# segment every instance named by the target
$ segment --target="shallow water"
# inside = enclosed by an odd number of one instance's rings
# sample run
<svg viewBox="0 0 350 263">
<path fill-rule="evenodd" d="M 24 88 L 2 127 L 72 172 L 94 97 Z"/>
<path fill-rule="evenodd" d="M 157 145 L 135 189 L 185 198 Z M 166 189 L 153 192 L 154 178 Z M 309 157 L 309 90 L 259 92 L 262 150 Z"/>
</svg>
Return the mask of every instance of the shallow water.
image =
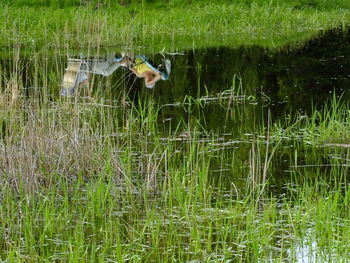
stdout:
<svg viewBox="0 0 350 263">
<path fill-rule="evenodd" d="M 258 47 L 196 49 L 172 53 L 164 52 L 157 54 L 145 54 L 152 65 L 156 66 L 163 63 L 165 58 L 171 62 L 171 72 L 168 79 L 157 81 L 153 89 L 146 89 L 143 78 L 138 78 L 127 68 L 122 66 L 116 69 L 109 75 L 93 74 L 89 77 L 88 84 L 76 91 L 75 95 L 83 98 L 90 97 L 94 100 L 98 99 L 104 102 L 95 102 L 88 100 L 75 102 L 86 106 L 87 111 L 90 106 L 123 107 L 128 103 L 137 104 L 141 101 L 153 100 L 160 109 L 157 116 L 159 133 L 165 140 L 177 140 L 183 144 L 192 140 L 186 129 L 191 122 L 202 128 L 196 132 L 197 140 L 207 141 L 213 151 L 229 156 L 234 153 L 246 157 L 253 140 L 265 141 L 264 135 L 260 138 L 255 135 L 261 124 L 268 126 L 280 120 L 293 117 L 296 113 L 308 115 L 316 108 L 320 108 L 335 95 L 345 101 L 349 99 L 350 75 L 350 42 L 349 32 L 330 31 L 319 38 L 308 42 L 301 50 L 286 49 L 279 51 L 271 51 Z M 98 55 L 71 53 L 41 52 L 29 55 L 19 49 L 0 60 L 1 72 L 1 86 L 15 90 L 15 96 L 22 96 L 26 102 L 37 100 L 41 103 L 49 103 L 53 105 L 60 100 L 60 89 L 69 69 L 67 58 L 76 58 L 91 61 L 106 61 L 123 55 L 114 53 Z M 302 151 L 297 166 L 290 163 L 290 155 L 294 150 L 294 145 L 287 142 L 277 151 L 274 166 L 275 178 L 283 177 L 292 168 L 312 168 L 313 164 L 305 164 Z M 216 164 L 213 160 L 213 173 L 218 173 L 222 176 L 231 164 Z M 327 168 L 329 156 L 325 156 L 324 163 L 313 166 Z M 168 138 L 169 131 L 176 132 L 173 138 Z M 328 149 L 337 146 L 330 143 Z M 125 103 L 125 95 L 130 101 Z"/>
<path fill-rule="evenodd" d="M 116 149 L 117 153 L 121 155 L 126 152 L 133 158 L 132 166 L 136 175 L 145 173 L 143 163 L 145 159 L 161 163 L 163 156 L 151 151 L 154 144 L 172 144 L 174 153 L 171 157 L 184 163 L 193 142 L 200 146 L 196 154 L 210 156 L 209 174 L 211 190 L 220 193 L 220 197 L 213 196 L 211 201 L 214 205 L 217 198 L 227 197 L 230 201 L 238 196 L 248 194 L 253 185 L 266 182 L 256 181 L 254 176 L 262 174 L 265 151 L 271 154 L 273 140 L 282 142 L 273 150 L 266 190 L 272 199 L 294 201 L 294 193 L 306 183 L 312 184 L 315 178 L 323 178 L 319 183 L 331 187 L 333 183 L 339 183 L 338 178 L 328 178 L 328 174 L 338 174 L 333 170 L 338 169 L 340 176 L 348 173 L 348 156 L 346 143 L 331 143 L 307 146 L 297 143 L 282 133 L 279 138 L 269 138 L 268 129 L 280 121 L 294 118 L 297 114 L 310 115 L 314 109 L 321 109 L 334 96 L 345 101 L 349 100 L 350 74 L 350 41 L 349 32 L 339 32 L 331 31 L 318 39 L 312 40 L 299 50 L 286 49 L 281 51 L 271 51 L 256 47 L 234 49 L 228 48 L 195 49 L 172 53 L 146 54 L 151 65 L 158 66 L 166 58 L 171 61 L 171 71 L 168 79 L 157 81 L 153 89 L 146 89 L 143 78 L 138 78 L 126 67 L 118 67 L 109 77 L 99 74 L 85 75 L 88 83 L 76 90 L 71 98 L 61 97 L 60 92 L 68 64 L 67 58 L 74 58 L 104 61 L 111 57 L 121 57 L 121 54 L 80 54 L 76 52 L 41 52 L 34 54 L 15 52 L 0 59 L 1 89 L 8 89 L 12 100 L 21 99 L 20 107 L 28 116 L 35 106 L 48 109 L 47 114 L 62 110 L 63 105 L 78 105 L 78 114 L 93 118 L 92 129 L 104 128 L 101 115 L 109 113 L 107 109 L 127 109 L 121 112 L 127 115 L 134 104 L 139 111 L 147 109 L 148 104 L 154 104 L 157 111 L 151 120 L 144 120 L 144 125 L 156 125 L 145 137 L 132 132 L 133 141 L 147 144 L 146 149 Z M 319 254 L 317 237 L 307 236 L 293 247 L 292 226 L 284 226 L 284 220 L 274 222 L 281 234 L 277 233 L 272 247 L 265 248 L 272 254 L 265 259 L 273 261 L 285 245 L 289 248 L 281 260 L 296 262 L 314 262 Z M 116 119 L 113 127 L 102 136 L 118 139 L 127 136 L 125 118 L 111 116 Z M 190 229 L 179 208 L 173 207 L 173 214 L 164 214 L 163 218 L 179 224 L 185 238 Z M 203 215 L 199 215 L 191 222 L 196 225 L 210 219 L 210 213 L 217 217 L 233 212 L 217 208 L 212 210 L 201 207 Z M 249 246 L 244 239 L 230 247 L 232 255 L 242 255 Z M 6 117 L 1 117 L 2 137 L 8 136 Z M 226 260 L 223 255 L 212 253 L 211 259 Z M 259 213 L 263 213 L 265 203 L 262 202 Z M 130 215 L 127 219 L 133 224 L 134 216 Z M 68 112 L 64 118 L 68 119 L 73 116 Z M 204 247 L 207 240 L 198 240 Z M 340 190 L 346 189 L 346 179 Z M 278 206 L 278 212 L 287 212 Z M 123 215 L 130 212 L 117 210 Z M 143 250 L 150 249 L 144 244 Z M 202 231 L 206 232 L 204 223 Z M 247 233 L 241 229 L 242 235 Z M 268 144 L 271 148 L 266 150 Z"/>
<path fill-rule="evenodd" d="M 159 54 L 146 54 L 149 63 L 155 66 L 163 63 L 165 58 L 171 62 L 171 72 L 166 80 L 158 80 L 153 89 L 146 89 L 144 78 L 138 78 L 126 67 L 119 67 L 109 75 L 91 74 L 86 84 L 74 93 L 82 98 L 90 97 L 90 99 L 72 102 L 87 106 L 82 111 L 96 106 L 116 108 L 132 103 L 136 105 L 141 101 L 146 102 L 152 98 L 160 109 L 157 117 L 159 134 L 165 140 L 176 140 L 185 144 L 193 139 L 186 130 L 191 123 L 201 128 L 196 131 L 197 140 L 207 141 L 213 151 L 229 156 L 234 153 L 246 157 L 253 140 L 264 141 L 264 137 L 256 137 L 257 130 L 263 125 L 267 126 L 284 119 L 293 119 L 296 113 L 310 115 L 313 109 L 320 109 L 335 96 L 345 101 L 349 99 L 350 75 L 350 32 L 330 31 L 317 39 L 309 41 L 303 48 L 295 50 L 287 48 L 280 51 L 271 51 L 258 47 L 196 49 L 172 53 L 164 51 Z M 49 103 L 53 105 L 60 100 L 60 89 L 69 69 L 67 58 L 75 58 L 92 61 L 96 60 L 103 61 L 123 55 L 114 53 L 94 55 L 71 52 L 51 52 L 46 50 L 33 54 L 17 50 L 5 56 L 0 60 L 2 89 L 12 90 L 10 96 L 24 98 L 25 105 L 36 100 L 41 104 Z M 326 171 L 330 157 L 325 154 L 323 163 L 305 164 L 303 153 L 299 154 L 297 164 L 290 164 L 290 155 L 294 150 L 294 145 L 287 142 L 275 153 L 274 168 L 275 178 L 282 177 L 290 172 L 291 168 L 305 169 L 315 167 L 323 167 Z M 213 173 L 224 174 L 231 164 L 216 164 L 213 160 Z M 325 146 L 331 149 L 343 144 L 330 143 Z M 168 137 L 169 132 L 176 132 L 172 138 Z"/>
</svg>

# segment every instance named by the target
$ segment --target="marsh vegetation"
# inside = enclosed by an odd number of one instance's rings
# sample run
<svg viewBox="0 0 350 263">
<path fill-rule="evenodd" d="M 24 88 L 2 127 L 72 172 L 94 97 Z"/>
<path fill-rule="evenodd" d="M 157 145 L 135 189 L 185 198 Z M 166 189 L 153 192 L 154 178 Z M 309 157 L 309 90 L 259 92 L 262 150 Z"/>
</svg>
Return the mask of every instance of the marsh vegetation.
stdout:
<svg viewBox="0 0 350 263">
<path fill-rule="evenodd" d="M 347 262 L 349 257 L 350 233 L 349 141 L 350 137 L 348 88 L 350 83 L 349 60 L 349 5 L 347 1 L 295 1 L 289 4 L 282 1 L 238 1 L 234 5 L 217 0 L 209 4 L 197 1 L 184 8 L 183 1 L 95 1 L 36 1 L 22 0 L 15 3 L 1 1 L 2 23 L 0 70 L 0 261 L 9 262 Z M 59 96 L 68 64 L 67 58 L 102 59 L 125 50 L 146 55 L 156 66 L 166 57 L 171 61 L 172 70 L 167 80 L 157 82 L 153 89 L 147 89 L 142 79 L 135 78 L 128 68 L 120 67 L 109 76 L 91 75 L 86 86 L 78 88 L 72 97 Z"/>
</svg>

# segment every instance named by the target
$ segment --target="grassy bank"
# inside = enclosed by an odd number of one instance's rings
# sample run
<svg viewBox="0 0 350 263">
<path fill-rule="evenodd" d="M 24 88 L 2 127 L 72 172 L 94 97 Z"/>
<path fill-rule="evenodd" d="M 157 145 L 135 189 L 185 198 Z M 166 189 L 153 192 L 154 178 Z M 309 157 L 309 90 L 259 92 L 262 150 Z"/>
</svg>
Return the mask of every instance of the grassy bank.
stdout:
<svg viewBox="0 0 350 263">
<path fill-rule="evenodd" d="M 20 1 L 15 4 L 1 3 L 0 19 L 1 32 L 0 41 L 2 47 L 24 46 L 39 49 L 44 46 L 72 49 L 108 49 L 119 50 L 124 47 L 131 48 L 145 48 L 149 50 L 160 50 L 164 48 L 168 50 L 185 49 L 196 47 L 221 46 L 258 45 L 272 48 L 302 42 L 330 28 L 347 27 L 350 21 L 350 12 L 345 1 L 334 2 L 330 4 L 323 1 L 314 1 L 310 4 L 299 1 L 285 3 L 284 1 L 239 1 L 232 4 L 221 1 L 206 3 L 200 1 L 186 5 L 180 1 L 172 1 L 168 3 L 157 1 L 150 3 L 145 1 L 116 3 L 107 1 L 99 3 L 91 1 L 82 2 L 72 1 L 60 6 L 54 1 Z"/>
</svg>

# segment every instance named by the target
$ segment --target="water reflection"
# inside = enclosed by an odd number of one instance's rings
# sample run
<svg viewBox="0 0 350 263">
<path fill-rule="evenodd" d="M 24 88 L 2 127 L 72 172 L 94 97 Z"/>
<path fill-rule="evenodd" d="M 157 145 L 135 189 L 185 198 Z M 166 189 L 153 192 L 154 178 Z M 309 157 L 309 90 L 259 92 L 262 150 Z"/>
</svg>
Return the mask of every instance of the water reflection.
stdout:
<svg viewBox="0 0 350 263">
<path fill-rule="evenodd" d="M 104 105 L 79 116 L 82 121 L 82 130 L 85 129 L 85 119 L 91 128 L 98 130 L 98 143 L 108 136 L 116 139 L 116 158 L 127 158 L 128 173 L 143 176 L 149 174 L 148 169 L 155 167 L 153 174 L 162 178 L 174 171 L 163 168 L 163 158 L 169 158 L 183 165 L 186 176 L 193 178 L 192 184 L 196 187 L 199 169 L 192 167 L 191 157 L 200 159 L 208 155 L 211 161 L 203 167 L 203 173 L 208 173 L 211 185 L 218 186 L 218 200 L 225 189 L 235 189 L 227 192 L 227 200 L 232 201 L 232 191 L 236 197 L 250 184 L 254 184 L 262 170 L 264 148 L 265 136 L 255 137 L 260 119 L 267 118 L 257 110 L 275 108 L 272 114 L 279 115 L 289 111 L 289 107 L 298 109 L 310 103 L 312 97 L 321 104 L 329 95 L 329 90 L 335 89 L 340 92 L 349 84 L 350 77 L 349 69 L 344 67 L 348 63 L 347 56 L 333 54 L 337 62 L 319 54 L 316 48 L 304 49 L 304 53 L 272 54 L 258 47 L 249 49 L 206 49 L 187 52 L 186 56 L 176 57 L 173 67 L 172 78 L 169 80 L 170 61 L 161 56 L 159 66 L 143 55 L 125 54 L 118 56 L 108 56 L 103 59 L 92 58 L 78 59 L 69 59 L 59 71 L 51 58 L 48 63 L 43 59 L 36 64 L 23 60 L 23 72 L 18 70 L 19 74 L 13 74 L 16 81 L 10 82 L 19 85 L 38 87 L 47 74 L 41 76 L 38 72 L 48 72 L 52 81 L 59 75 L 59 82 L 41 83 L 46 87 L 52 87 L 57 95 L 57 86 L 61 82 L 62 86 L 61 95 L 66 96 L 76 95 L 79 89 L 92 84 L 92 75 L 101 75 L 100 84 L 94 88 L 112 89 L 109 94 L 103 94 L 105 98 L 111 99 L 123 89 L 113 89 L 120 76 L 124 77 L 125 72 L 149 88 L 159 85 L 151 94 L 145 89 L 140 90 L 140 98 L 144 91 L 154 97 L 142 97 L 144 101 L 152 113 L 138 114 L 124 106 L 121 111 L 104 110 Z M 238 258 L 254 249 L 248 238 L 256 232 L 246 234 L 246 230 L 271 231 L 268 239 L 258 249 L 269 251 L 272 244 L 273 259 L 279 258 L 279 252 L 289 246 L 289 233 L 294 233 L 294 226 L 285 227 L 286 221 L 282 220 L 274 225 L 261 220 L 261 228 L 250 225 L 248 221 L 255 222 L 255 218 L 243 213 L 236 217 L 233 207 L 203 211 L 203 216 L 196 210 L 196 217 L 192 223 L 202 227 L 201 231 L 213 233 L 211 242 L 200 236 L 196 243 L 214 249 L 217 243 L 224 247 L 231 242 L 230 254 L 236 253 Z M 286 140 L 286 145 L 277 148 L 271 163 L 271 177 L 269 184 L 276 185 L 276 194 L 283 182 L 281 175 L 287 168 L 291 170 L 313 166 L 320 168 L 320 163 L 328 163 L 332 157 L 326 150 L 322 154 L 305 155 L 302 148 L 297 150 Z M 305 258 L 310 258 L 310 262 L 314 262 L 319 252 L 317 243 L 313 242 L 311 236 L 310 243 L 302 242 L 290 250 L 292 262 L 307 262 Z M 174 214 L 169 216 L 171 224 L 178 224 L 186 247 L 189 242 L 187 238 L 191 230 L 181 211 L 177 212 L 173 206 Z M 331 174 L 326 170 L 308 171 L 304 170 L 298 178 L 312 178 L 321 174 Z M 222 231 L 222 223 L 213 222 L 213 228 L 207 231 L 206 226 L 214 218 L 220 218 L 221 222 L 232 222 L 228 230 Z M 13 80 L 5 74 L 17 67 L 8 67 L 1 80 Z M 152 112 L 153 99 L 159 104 L 155 108 L 161 110 Z M 54 120 L 59 122 L 64 112 L 56 115 Z M 105 86 L 104 80 L 107 75 L 112 82 Z M 63 133 L 57 135 L 58 140 L 68 137 Z M 212 198 L 212 204 L 226 205 Z M 155 121 L 162 121 L 162 126 L 155 127 Z M 174 133 L 167 133 L 168 126 L 172 126 Z M 341 153 L 339 158 L 348 158 L 348 154 Z M 190 189 L 187 185 L 181 186 L 184 192 Z M 63 67 L 67 67 L 62 81 L 61 80 Z M 210 190 L 203 190 L 204 196 L 213 189 L 210 185 Z M 217 257 L 224 257 L 219 248 Z M 118 105 L 114 100 L 108 107 Z M 75 142 L 76 134 L 68 142 Z M 270 99 L 265 102 L 260 94 Z M 170 146 L 162 151 L 164 143 Z M 168 229 L 156 233 L 169 233 Z M 84 110 L 89 110 L 88 105 L 84 104 Z M 168 148 L 174 153 L 168 156 Z M 292 213 L 288 208 L 288 219 Z M 240 221 L 243 229 L 239 233 Z M 329 48 L 328 57 L 333 52 Z M 347 49 L 340 52 L 346 55 Z M 179 218 L 177 222 L 170 217 Z M 86 164 L 90 159 L 83 159 Z M 323 70 L 317 71 L 321 65 Z M 265 132 L 261 129 L 257 134 Z M 76 149 L 74 144 L 70 149 Z"/>
<path fill-rule="evenodd" d="M 61 94 L 63 96 L 71 96 L 75 94 L 78 89 L 88 86 L 92 74 L 95 74 L 105 76 L 111 76 L 117 69 L 121 67 L 129 71 L 138 78 L 144 79 L 144 83 L 147 88 L 153 88 L 159 80 L 168 80 L 171 69 L 171 61 L 163 56 L 162 63 L 156 66 L 144 55 L 133 56 L 135 55 L 132 53 L 123 54 L 119 57 L 111 55 L 104 59 L 68 59 L 67 65 L 62 83 Z"/>
<path fill-rule="evenodd" d="M 174 131 L 174 140 L 183 142 L 194 139 L 187 135 L 194 134 L 186 130 L 189 126 L 200 127 L 197 137 L 202 140 L 215 134 L 216 141 L 212 141 L 212 152 L 220 150 L 229 156 L 239 150 L 241 156 L 247 156 L 257 125 L 266 120 L 267 111 L 271 112 L 272 121 L 301 109 L 307 113 L 316 105 L 320 108 L 330 96 L 330 92 L 345 93 L 343 98 L 349 98 L 348 88 L 350 84 L 350 62 L 349 33 L 339 34 L 332 31 L 321 38 L 312 41 L 299 50 L 278 52 L 266 50 L 260 47 L 222 48 L 197 49 L 175 54 L 153 54 L 141 55 L 128 52 L 118 55 L 108 55 L 102 58 L 98 56 L 67 60 L 58 53 L 35 56 L 31 54 L 20 56 L 15 60 L 11 57 L 1 59 L 1 86 L 11 88 L 14 95 L 22 87 L 24 98 L 55 101 L 59 92 L 57 87 L 61 85 L 61 95 L 70 96 L 78 94 L 77 90 L 84 90 L 88 86 L 95 98 L 102 97 L 108 107 L 122 106 L 125 101 L 144 102 L 155 101 L 156 107 L 160 109 L 156 117 L 163 136 L 168 139 L 169 130 Z M 276 161 L 275 174 L 286 174 L 291 167 L 289 157 L 294 152 L 293 145 L 287 145 L 275 153 Z M 232 164 L 225 165 L 219 160 L 212 160 L 212 172 L 223 174 L 225 169 L 230 169 Z M 150 87 L 158 86 L 150 92 L 143 87 Z M 299 153 L 299 165 L 305 163 Z M 322 163 L 329 163 L 327 155 Z M 168 77 L 171 69 L 171 78 Z"/>
<path fill-rule="evenodd" d="M 131 56 L 130 57 L 132 62 L 128 66 L 129 69 L 139 78 L 143 78 L 144 80 L 145 86 L 148 88 L 152 88 L 155 86 L 156 82 L 160 80 L 161 79 L 166 81 L 169 77 L 171 67 L 171 63 L 169 59 L 163 59 L 163 64 L 160 64 L 157 68 L 152 65 L 148 60 L 146 56 L 142 55 L 140 55 L 135 57 Z M 160 70 L 165 70 L 166 73 L 165 73 Z"/>
<path fill-rule="evenodd" d="M 330 246 L 322 246 L 317 237 L 316 230 L 314 226 L 308 228 L 305 232 L 303 237 L 287 250 L 288 257 L 292 262 L 299 263 L 304 263 L 325 262 L 348 262 L 344 256 L 340 254 L 340 253 Z M 338 243 L 335 240 L 334 243 Z"/>
</svg>

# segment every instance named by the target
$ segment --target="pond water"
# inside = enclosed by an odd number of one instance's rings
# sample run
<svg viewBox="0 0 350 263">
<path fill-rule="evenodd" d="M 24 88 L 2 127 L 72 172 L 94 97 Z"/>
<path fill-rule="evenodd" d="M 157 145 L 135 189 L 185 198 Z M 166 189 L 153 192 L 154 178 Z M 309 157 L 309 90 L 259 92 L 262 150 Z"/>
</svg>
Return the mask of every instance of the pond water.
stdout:
<svg viewBox="0 0 350 263">
<path fill-rule="evenodd" d="M 243 100 L 254 106 L 247 109 L 251 111 L 259 109 L 270 110 L 273 118 L 279 118 L 285 114 L 297 111 L 310 113 L 313 108 L 321 107 L 325 102 L 331 98 L 333 91 L 347 99 L 350 82 L 349 57 L 349 32 L 331 31 L 321 37 L 306 43 L 304 47 L 296 50 L 269 51 L 259 47 L 239 48 L 214 48 L 175 52 L 164 52 L 160 54 L 144 54 L 155 67 L 163 62 L 164 58 L 168 59 L 171 63 L 171 73 L 167 79 L 158 81 L 153 89 L 145 88 L 144 79 L 138 78 L 130 71 L 122 67 L 105 75 L 97 74 L 94 80 L 90 81 L 91 89 L 89 95 L 103 97 L 106 101 L 120 98 L 120 93 L 126 90 L 132 100 L 137 101 L 139 97 L 152 95 L 159 105 L 164 105 L 164 115 L 166 119 L 173 118 L 176 124 L 183 113 L 180 106 L 190 97 L 201 101 L 205 104 L 206 128 L 215 130 L 221 127 L 224 114 L 220 113 L 221 108 L 214 105 L 220 100 L 228 99 Z M 58 98 L 64 75 L 64 70 L 67 66 L 67 54 L 58 51 L 46 52 L 22 55 L 15 52 L 5 56 L 1 61 L 2 87 L 13 80 L 14 74 L 18 75 L 17 83 L 20 89 L 25 90 L 24 94 L 38 94 L 48 96 L 50 101 Z M 121 54 L 96 55 L 78 54 L 69 52 L 68 58 L 83 58 L 87 61 L 100 61 L 107 60 L 114 56 L 121 58 Z M 111 92 L 102 87 L 106 82 L 110 83 Z M 45 79 L 44 73 L 50 76 Z M 46 92 L 42 91 L 45 87 Z"/>
<path fill-rule="evenodd" d="M 160 109 L 157 118 L 160 129 L 158 130 L 165 138 L 170 131 L 178 133 L 172 140 L 186 141 L 186 128 L 189 123 L 195 123 L 201 127 L 197 139 L 210 141 L 213 151 L 225 150 L 227 155 L 233 154 L 233 150 L 246 158 L 254 135 L 261 124 L 267 125 L 268 119 L 273 123 L 286 118 L 292 118 L 296 113 L 308 115 L 315 109 L 320 109 L 335 95 L 345 100 L 349 99 L 350 75 L 350 53 L 349 32 L 330 31 L 320 37 L 310 41 L 298 50 L 286 48 L 279 51 L 266 50 L 260 47 L 238 48 L 223 47 L 172 52 L 164 52 L 157 54 L 141 54 L 126 51 L 121 54 L 113 53 L 94 55 L 73 53 L 68 55 L 60 51 L 51 53 L 47 51 L 35 54 L 23 55 L 18 51 L 1 60 L 2 87 L 13 81 L 19 87 L 22 95 L 43 101 L 54 102 L 67 96 L 96 98 L 103 99 L 104 103 L 119 107 L 121 98 L 126 96 L 133 104 L 152 98 Z M 130 69 L 142 60 L 157 71 L 158 65 L 163 65 L 158 69 L 162 74 L 151 89 L 145 86 L 145 77 L 137 77 Z M 290 172 L 290 154 L 295 148 L 287 143 L 276 154 L 274 178 L 281 178 Z M 232 164 L 227 163 L 228 167 L 219 162 L 216 166 L 213 160 L 213 173 L 218 172 L 222 177 Z M 323 162 L 320 167 L 329 164 L 329 156 L 325 154 Z M 300 153 L 298 164 L 305 165 L 305 157 Z M 165 61 L 169 64 L 166 70 Z M 123 57 L 131 59 L 123 61 Z M 134 64 L 129 66 L 132 59 Z M 283 186 L 281 181 L 279 189 Z"/>
<path fill-rule="evenodd" d="M 62 102 L 83 105 L 99 105 L 103 108 L 131 108 L 131 103 L 137 108 L 149 103 L 156 106 L 155 122 L 156 130 L 139 140 L 146 140 L 148 145 L 174 143 L 174 158 L 182 159 L 187 158 L 183 152 L 187 146 L 196 141 L 205 144 L 205 150 L 210 157 L 210 167 L 211 187 L 232 196 L 232 184 L 236 192 L 245 194 L 252 189 L 247 182 L 248 173 L 253 184 L 257 183 L 254 174 L 263 174 L 264 158 L 262 152 L 272 152 L 267 189 L 271 196 L 282 202 L 286 199 L 293 200 L 293 193 L 304 181 L 294 180 L 299 173 L 311 180 L 320 174 L 327 175 L 333 169 L 343 169 L 347 164 L 347 147 L 338 147 L 330 141 L 328 147 L 324 144 L 308 148 L 304 145 L 295 143 L 282 132 L 280 141 L 276 139 L 278 147 L 265 150 L 270 145 L 269 129 L 280 123 L 302 116 L 310 116 L 315 109 L 321 109 L 334 98 L 348 101 L 350 82 L 350 32 L 330 31 L 316 39 L 310 41 L 299 49 L 286 48 L 278 51 L 266 50 L 260 47 L 231 48 L 227 47 L 186 50 L 150 54 L 136 51 L 93 55 L 70 51 L 46 51 L 33 54 L 24 53 L 20 50 L 5 55 L 0 59 L 1 89 L 11 88 L 9 92 L 13 99 L 21 97 L 23 110 L 35 101 L 54 110 Z M 316 238 L 307 236 L 307 240 L 286 251 L 285 260 L 293 258 L 295 262 L 315 262 L 318 254 Z M 150 153 L 133 148 L 135 173 L 140 172 L 140 163 Z M 125 118 L 116 119 L 116 127 L 126 127 Z M 104 136 L 118 137 L 121 132 L 116 128 Z M 255 173 L 251 163 L 259 159 Z M 6 134 L 6 125 L 1 123 L 2 135 Z M 331 185 L 338 178 L 329 178 L 327 184 Z M 101 110 L 94 117 L 99 123 Z M 152 76 L 147 76 L 147 71 L 153 71 Z M 277 250 L 283 246 L 276 243 Z M 163 156 L 157 156 L 158 160 L 162 161 Z M 119 149 L 120 154 L 127 150 Z"/>
</svg>

